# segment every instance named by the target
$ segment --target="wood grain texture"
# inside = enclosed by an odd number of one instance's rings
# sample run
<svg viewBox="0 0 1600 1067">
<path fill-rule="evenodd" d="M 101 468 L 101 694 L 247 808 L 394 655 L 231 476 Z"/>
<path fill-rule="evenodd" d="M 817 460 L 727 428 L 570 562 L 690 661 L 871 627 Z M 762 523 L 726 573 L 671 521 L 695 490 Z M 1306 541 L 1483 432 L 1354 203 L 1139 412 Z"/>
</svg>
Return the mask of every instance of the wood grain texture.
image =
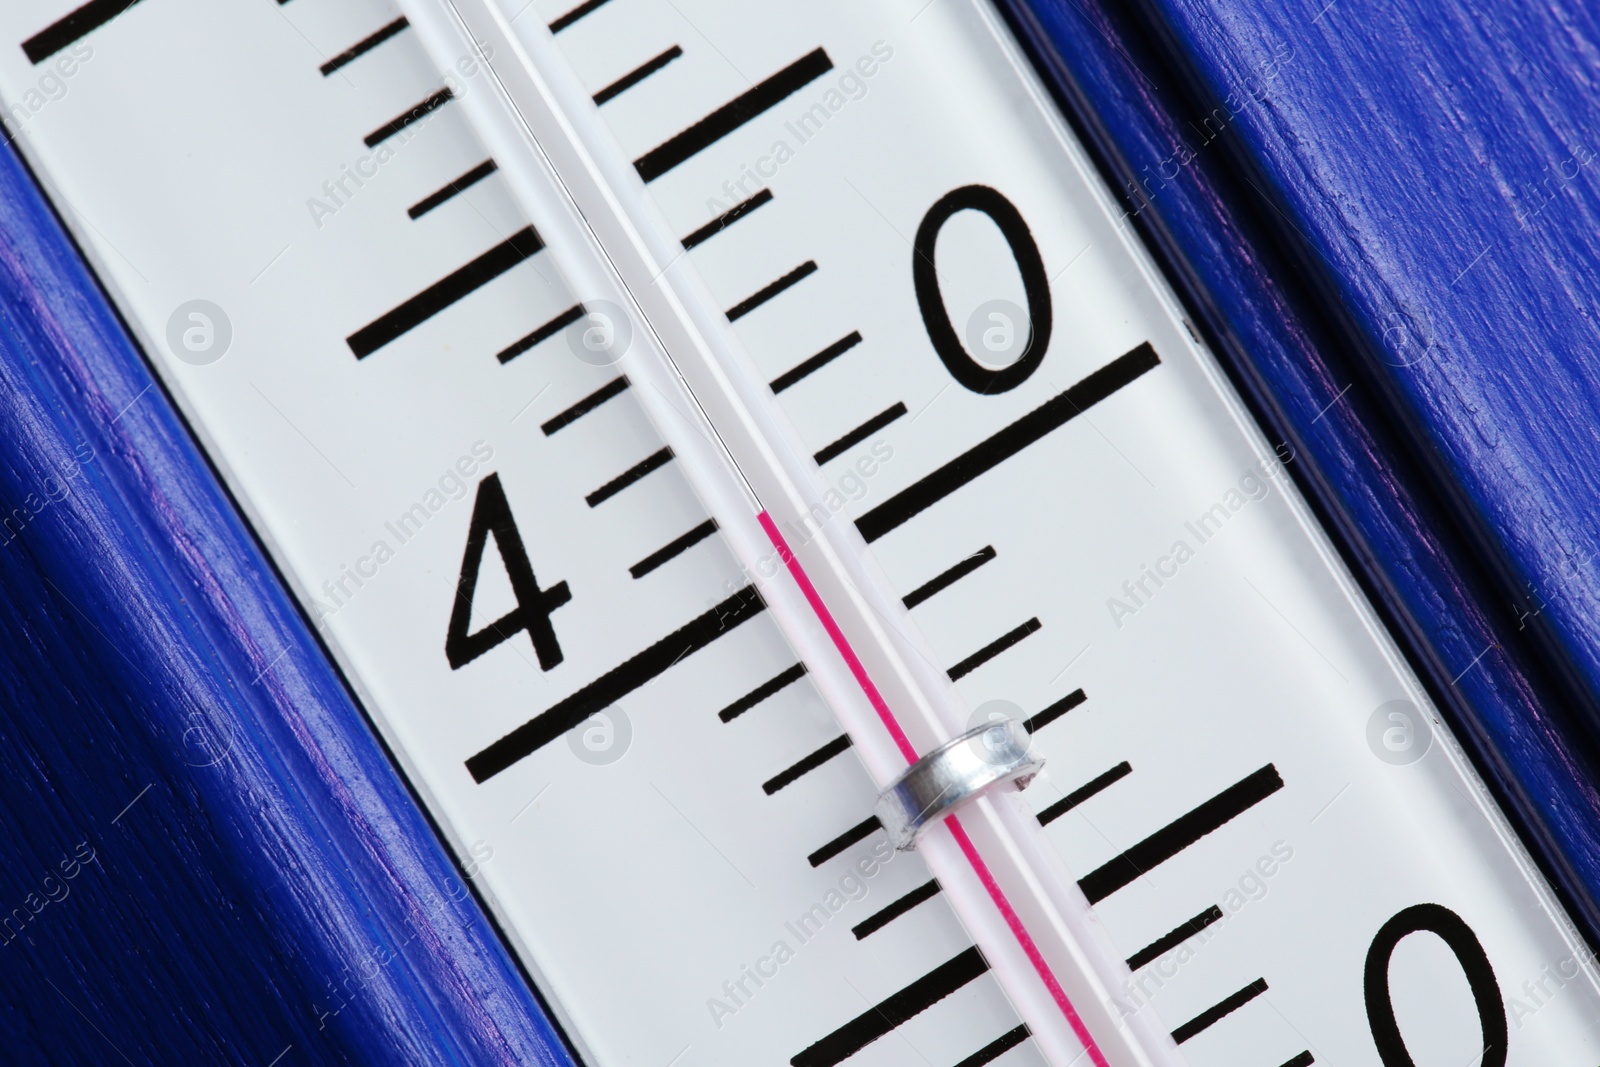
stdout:
<svg viewBox="0 0 1600 1067">
<path fill-rule="evenodd" d="M 1577 5 L 1476 5 L 1453 12 L 1417 2 L 1146 3 L 1137 10 L 1076 0 L 1002 0 L 1208 335 L 1266 425 L 1297 450 L 1293 469 L 1591 941 L 1600 930 L 1600 810 L 1592 736 L 1600 663 L 1596 325 L 1594 321 L 1600 133 L 1595 14 Z M 0 931 L 0 1042 L 10 1063 L 323 1062 L 564 1062 L 547 1022 L 295 610 L 13 157 L 0 152 L 0 513 L 0 694 L 5 745 L 0 746 Z"/>
<path fill-rule="evenodd" d="M 528 987 L 367 725 L 13 152 L 0 149 L 0 610 L 0 816 L 0 1048 L 7 1063 L 139 1064 L 472 1063 L 563 1065 L 570 1062 Z"/>
<path fill-rule="evenodd" d="M 1600 945 L 1600 777 L 1593 728 L 1600 678 L 1594 602 L 1600 555 L 1593 482 L 1600 474 L 1593 405 L 1600 375 L 1589 303 L 1599 250 L 1590 165 L 1530 219 L 1527 186 L 1572 154 L 1583 129 L 1597 131 L 1593 16 L 1550 4 L 1522 12 L 1503 2 L 1455 16 L 1423 3 L 1202 4 L 1158 0 L 1134 6 L 1067 0 L 1001 0 L 1000 5 L 1123 198 L 1130 223 L 1142 233 L 1264 425 L 1297 451 L 1292 470 L 1545 872 L 1591 941 Z"/>
</svg>

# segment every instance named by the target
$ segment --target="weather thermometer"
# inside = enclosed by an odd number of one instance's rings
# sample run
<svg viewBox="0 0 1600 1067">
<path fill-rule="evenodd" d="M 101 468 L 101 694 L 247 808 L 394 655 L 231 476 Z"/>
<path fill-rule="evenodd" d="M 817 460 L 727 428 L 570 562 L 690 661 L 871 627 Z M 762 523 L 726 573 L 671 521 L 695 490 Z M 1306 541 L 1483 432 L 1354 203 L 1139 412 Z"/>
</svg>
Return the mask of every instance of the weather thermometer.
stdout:
<svg viewBox="0 0 1600 1067">
<path fill-rule="evenodd" d="M 977 0 L 749 5 L 723 0 L 594 0 L 569 10 L 511 0 L 25 3 L 1 14 L 0 88 L 21 147 L 584 1062 L 860 1064 L 1590 1064 L 1600 1057 L 1600 991 L 1589 955 L 1295 489 L 1292 454 L 1254 426 L 996 16 Z M 338 1026 L 338 992 L 317 1010 Z"/>
</svg>

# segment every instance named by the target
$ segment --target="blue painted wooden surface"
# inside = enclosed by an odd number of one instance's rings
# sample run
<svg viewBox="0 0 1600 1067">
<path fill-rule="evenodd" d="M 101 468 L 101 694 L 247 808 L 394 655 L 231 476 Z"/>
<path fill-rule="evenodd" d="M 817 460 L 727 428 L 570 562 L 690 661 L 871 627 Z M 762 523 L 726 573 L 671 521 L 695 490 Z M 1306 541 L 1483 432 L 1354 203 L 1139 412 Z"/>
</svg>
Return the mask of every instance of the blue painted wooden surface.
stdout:
<svg viewBox="0 0 1600 1067">
<path fill-rule="evenodd" d="M 304 623 L 10 149 L 0 150 L 0 407 L 0 724 L 0 1058 L 7 1063 L 135 1064 L 472 1063 L 559 1065 L 570 1063 L 524 981 Z"/>
<path fill-rule="evenodd" d="M 1491 4 L 1464 15 L 1424 2 L 1195 3 L 1155 0 L 1139 5 L 1061 0 L 1002 0 L 1001 6 L 1123 196 L 1126 207 L 1267 427 L 1296 448 L 1295 473 L 1589 940 L 1600 945 L 1600 768 L 1593 731 L 1600 681 L 1600 530 L 1595 527 L 1600 457 L 1595 415 L 1600 365 L 1592 309 L 1600 247 L 1592 163 L 1574 166 L 1587 129 L 1597 131 L 1597 26 L 1579 6 Z"/>
<path fill-rule="evenodd" d="M 1453 12 L 1414 0 L 1205 4 L 1150 0 L 1134 8 L 1091 0 L 1001 0 L 1212 341 L 1268 427 L 1296 449 L 1294 470 L 1591 940 L 1600 940 L 1600 802 L 1595 745 L 1600 669 L 1596 323 L 1589 302 L 1597 284 L 1600 25 L 1581 5 L 1499 3 Z M 0 155 L 0 514 L 0 681 L 5 743 L 0 749 L 0 918 L 0 1045 L 8 1062 L 239 1062 L 471 1062 L 564 1063 L 545 1018 L 287 597 L 9 151 Z"/>
</svg>

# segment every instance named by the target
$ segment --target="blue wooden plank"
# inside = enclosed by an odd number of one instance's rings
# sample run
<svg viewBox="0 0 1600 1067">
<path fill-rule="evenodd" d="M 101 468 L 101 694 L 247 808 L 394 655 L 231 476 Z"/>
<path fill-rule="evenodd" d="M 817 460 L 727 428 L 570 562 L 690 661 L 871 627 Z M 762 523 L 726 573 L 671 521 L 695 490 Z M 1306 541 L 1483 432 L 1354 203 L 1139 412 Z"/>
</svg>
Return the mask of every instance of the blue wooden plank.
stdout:
<svg viewBox="0 0 1600 1067">
<path fill-rule="evenodd" d="M 1593 100 L 1583 96 L 1597 38 L 1592 14 L 1558 7 L 1454 13 L 1352 0 L 1261 9 L 1151 2 L 1140 14 L 1070 0 L 1005 3 L 1103 161 L 1124 183 L 1131 210 L 1263 419 L 1296 449 L 1294 468 L 1591 939 L 1600 928 L 1600 806 L 1591 741 L 1575 708 L 1593 708 L 1600 670 L 1595 599 L 1593 329 L 1584 280 L 1595 276 Z M 12 1062 L 272 1062 L 508 1062 L 563 1063 L 555 1035 L 271 572 L 12 156 L 0 163 L 0 589 L 0 678 L 7 744 L 0 748 L 0 909 L 8 909 L 0 1037 Z"/>
<path fill-rule="evenodd" d="M 373 734 L 12 150 L 0 150 L 0 586 L 0 689 L 4 707 L 0 775 L 0 1045 L 7 1063 L 356 1063 L 570 1064 L 558 1035 Z"/>
<path fill-rule="evenodd" d="M 1593 943 L 1600 944 L 1600 777 L 1591 725 L 1600 687 L 1593 480 L 1598 477 L 1591 287 L 1600 235 L 1593 223 L 1594 167 L 1575 158 L 1596 115 L 1594 15 L 1551 4 L 1529 12 L 1504 2 L 1448 14 L 1429 4 L 1336 0 L 1275 6 L 1154 0 L 1136 8 L 1093 0 L 1000 0 L 1001 7 L 1125 200 L 1129 222 L 1142 232 L 1263 422 L 1295 450 L 1294 472 L 1543 868 Z"/>
<path fill-rule="evenodd" d="M 1536 627 L 1567 656 L 1586 693 L 1600 692 L 1600 441 L 1594 428 L 1600 411 L 1600 329 L 1592 307 L 1600 258 L 1600 190 L 1594 137 L 1600 106 L 1594 91 L 1600 30 L 1593 5 L 1495 3 L 1483 8 L 1313 0 L 1268 11 L 1157 2 L 1150 7 L 1170 36 L 1183 42 L 1193 77 L 1213 92 L 1246 76 L 1274 40 L 1298 55 L 1265 107 L 1237 127 L 1240 149 L 1252 159 L 1267 197 L 1296 236 L 1306 275 L 1328 306 L 1341 309 L 1369 377 L 1429 444 L 1442 480 L 1456 489 Z"/>
</svg>

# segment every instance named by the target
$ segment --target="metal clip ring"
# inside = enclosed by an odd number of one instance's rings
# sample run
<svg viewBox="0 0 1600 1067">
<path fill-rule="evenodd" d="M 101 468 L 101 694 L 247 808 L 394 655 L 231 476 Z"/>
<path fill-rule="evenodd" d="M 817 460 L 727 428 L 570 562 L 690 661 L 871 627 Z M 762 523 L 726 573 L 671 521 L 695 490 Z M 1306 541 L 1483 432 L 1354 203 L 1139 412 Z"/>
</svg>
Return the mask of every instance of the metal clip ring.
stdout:
<svg viewBox="0 0 1600 1067">
<path fill-rule="evenodd" d="M 880 793 L 875 806 L 876 814 L 897 850 L 914 850 L 918 833 L 1002 783 L 1014 781 L 1024 789 L 1045 763 L 1031 747 L 1031 736 L 1021 723 L 1007 719 L 983 724 L 956 737 L 923 756 Z"/>
</svg>

